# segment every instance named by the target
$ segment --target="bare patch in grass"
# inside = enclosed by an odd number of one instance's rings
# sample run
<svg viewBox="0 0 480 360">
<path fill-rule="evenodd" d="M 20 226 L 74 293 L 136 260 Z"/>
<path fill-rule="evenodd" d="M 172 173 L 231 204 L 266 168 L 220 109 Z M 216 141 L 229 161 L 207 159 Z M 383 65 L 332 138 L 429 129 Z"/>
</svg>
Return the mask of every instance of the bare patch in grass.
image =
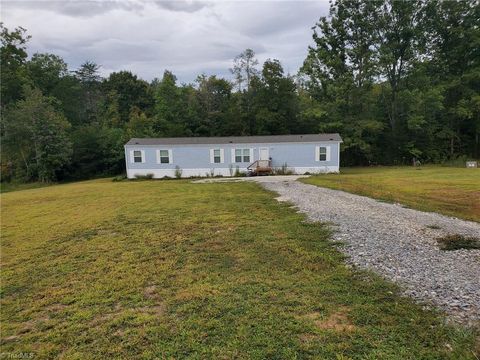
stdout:
<svg viewBox="0 0 480 360">
<path fill-rule="evenodd" d="M 300 342 L 306 344 L 310 343 L 316 340 L 318 337 L 317 335 L 309 333 L 304 333 L 306 334 L 301 334 L 299 337 Z"/>
<path fill-rule="evenodd" d="M 120 329 L 116 331 L 113 334 L 113 336 L 119 337 L 123 337 L 125 335 L 125 331 L 122 329 Z"/>
<path fill-rule="evenodd" d="M 113 320 L 113 319 L 121 314 L 124 309 L 122 308 L 120 304 L 116 304 L 114 310 L 109 312 L 105 312 L 94 317 L 90 323 L 91 327 L 95 327 Z"/>
<path fill-rule="evenodd" d="M 165 313 L 165 311 L 166 307 L 162 304 L 158 304 L 160 305 L 151 306 L 147 306 L 139 308 L 137 309 L 141 312 L 153 314 L 157 315 L 161 315 Z"/>
<path fill-rule="evenodd" d="M 156 286 L 154 285 L 153 285 L 145 288 L 144 293 L 144 297 L 148 299 L 155 299 L 157 296 L 156 290 Z"/>
<path fill-rule="evenodd" d="M 338 310 L 330 314 L 327 318 L 323 318 L 319 312 L 314 312 L 306 315 L 305 317 L 313 322 L 318 329 L 325 330 L 333 330 L 339 332 L 347 332 L 354 331 L 356 327 L 355 326 L 348 317 L 349 309 L 345 307 L 340 307 Z"/>
<path fill-rule="evenodd" d="M 20 329 L 18 333 L 20 334 L 24 334 L 32 331 L 33 330 L 35 326 L 33 321 L 28 321 L 23 323 L 23 327 Z"/>
<path fill-rule="evenodd" d="M 8 342 L 12 342 L 20 338 L 19 336 L 13 335 L 11 336 L 9 336 L 4 338 L 0 340 L 0 344 L 3 344 Z"/>
<path fill-rule="evenodd" d="M 438 243 L 441 250 L 445 250 L 447 251 L 451 250 L 466 249 L 480 249 L 480 239 L 475 237 L 470 237 L 458 234 L 454 234 L 452 235 L 448 235 L 437 239 L 437 243 Z"/>
</svg>

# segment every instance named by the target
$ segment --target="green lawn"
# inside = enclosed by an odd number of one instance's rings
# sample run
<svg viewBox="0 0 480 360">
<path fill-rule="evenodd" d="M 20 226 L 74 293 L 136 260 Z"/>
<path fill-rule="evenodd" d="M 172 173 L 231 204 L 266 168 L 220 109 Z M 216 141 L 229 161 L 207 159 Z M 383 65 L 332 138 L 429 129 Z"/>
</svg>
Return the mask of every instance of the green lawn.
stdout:
<svg viewBox="0 0 480 360">
<path fill-rule="evenodd" d="M 433 211 L 469 220 L 480 222 L 480 169 L 452 168 L 427 166 L 418 168 L 408 167 L 387 167 L 353 168 L 341 169 L 341 173 L 315 176 L 302 180 L 303 182 L 329 188 L 341 190 L 392 202 L 398 202 L 413 208 L 425 211 Z"/>
<path fill-rule="evenodd" d="M 263 359 L 474 359 L 479 347 L 473 330 L 444 325 L 442 316 L 426 310 L 399 295 L 394 286 L 369 273 L 355 271 L 345 266 L 342 255 L 329 242 L 329 231 L 322 225 L 305 223 L 302 216 L 253 183 L 192 184 L 186 181 L 133 181 L 115 182 L 105 179 L 2 194 L 2 282 L 1 293 L 2 353 L 34 353 L 35 358 L 88 359 L 124 358 Z"/>
<path fill-rule="evenodd" d="M 51 184 L 35 182 L 29 183 L 18 183 L 0 182 L 0 193 L 3 193 L 15 191 L 26 190 L 50 186 Z"/>
</svg>

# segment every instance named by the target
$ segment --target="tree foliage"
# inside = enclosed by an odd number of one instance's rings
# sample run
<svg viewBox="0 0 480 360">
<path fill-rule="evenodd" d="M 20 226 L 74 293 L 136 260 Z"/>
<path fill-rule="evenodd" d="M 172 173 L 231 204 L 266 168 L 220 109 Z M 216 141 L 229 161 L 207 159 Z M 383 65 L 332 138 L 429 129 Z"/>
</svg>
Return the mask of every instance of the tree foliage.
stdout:
<svg viewBox="0 0 480 360">
<path fill-rule="evenodd" d="M 42 182 L 47 182 L 57 180 L 58 176 L 70 161 L 72 148 L 67 132 L 70 124 L 61 113 L 57 112 L 52 105 L 53 99 L 44 97 L 40 90 L 24 86 L 24 99 L 18 101 L 12 108 L 8 109 L 5 117 L 4 130 L 2 145 L 15 169 L 22 169 L 21 173 L 25 180 L 37 179 Z"/>
<path fill-rule="evenodd" d="M 179 84 L 172 71 L 165 70 L 161 78 L 148 83 L 129 71 L 116 71 L 102 79 L 100 73 L 101 66 L 89 59 L 72 72 L 62 58 L 54 54 L 35 53 L 29 59 L 26 45 L 30 37 L 21 26 L 11 31 L 1 25 L 1 100 L 2 180 L 13 178 L 45 181 L 84 178 L 121 172 L 124 166 L 123 144 L 132 137 L 212 136 L 339 132 L 344 140 L 341 159 L 344 165 L 387 164 L 410 163 L 414 157 L 424 162 L 440 162 L 462 156 L 478 158 L 480 150 L 480 30 L 478 26 L 480 7 L 475 0 L 448 1 L 432 0 L 399 1 L 395 0 L 338 0 L 331 3 L 328 16 L 321 17 L 313 29 L 313 41 L 299 74 L 286 74 L 280 60 L 270 58 L 260 65 L 253 50 L 248 48 L 232 60 L 232 81 L 213 75 L 200 74 L 191 84 Z"/>
<path fill-rule="evenodd" d="M 12 31 L 10 31 L 0 22 L 0 38 L 1 42 L 0 63 L 0 75 L 1 79 L 0 86 L 1 108 L 5 107 L 21 98 L 22 91 L 22 87 L 26 84 L 28 80 L 25 66 L 27 58 L 26 44 L 30 38 L 26 33 L 26 29 L 19 27 Z"/>
<path fill-rule="evenodd" d="M 479 56 L 478 52 L 479 30 L 474 19 L 478 20 L 479 6 L 472 1 L 410 1 L 382 0 L 363 2 L 352 0 L 342 0 L 331 4 L 329 17 L 321 17 L 314 30 L 314 45 L 310 49 L 301 71 L 305 79 L 303 83 L 307 92 L 323 111 L 320 127 L 338 130 L 344 137 L 344 161 L 349 164 L 378 163 L 388 164 L 409 162 L 414 157 L 429 162 L 437 162 L 463 155 L 478 157 L 478 126 L 475 122 L 473 113 L 464 112 L 471 96 L 478 95 Z"/>
</svg>

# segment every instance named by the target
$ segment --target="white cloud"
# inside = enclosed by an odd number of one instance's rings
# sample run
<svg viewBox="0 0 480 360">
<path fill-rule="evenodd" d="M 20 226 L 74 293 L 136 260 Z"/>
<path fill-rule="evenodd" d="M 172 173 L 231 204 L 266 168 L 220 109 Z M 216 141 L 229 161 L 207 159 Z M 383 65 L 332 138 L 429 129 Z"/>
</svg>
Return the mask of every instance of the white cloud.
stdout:
<svg viewBox="0 0 480 360">
<path fill-rule="evenodd" d="M 200 72 L 228 77 L 233 58 L 246 48 L 252 48 L 261 63 L 268 58 L 278 58 L 289 73 L 296 73 L 307 53 L 307 48 L 311 41 L 311 28 L 319 18 L 328 12 L 328 2 L 297 1 L 215 2 L 171 1 L 3 1 L 2 18 L 6 26 L 12 29 L 17 26 L 26 27 L 32 38 L 29 44 L 29 52 L 50 52 L 62 56 L 72 69 L 88 59 L 101 64 L 104 76 L 112 71 L 129 70 L 147 80 L 162 76 L 164 69 L 172 70 L 182 82 L 192 82 Z"/>
</svg>

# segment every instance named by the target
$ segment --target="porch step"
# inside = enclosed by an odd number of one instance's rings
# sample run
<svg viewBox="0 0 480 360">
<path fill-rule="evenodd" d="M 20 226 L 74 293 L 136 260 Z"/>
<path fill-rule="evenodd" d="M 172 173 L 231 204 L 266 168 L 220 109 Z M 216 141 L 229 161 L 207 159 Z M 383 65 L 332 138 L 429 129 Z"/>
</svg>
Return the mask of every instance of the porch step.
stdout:
<svg viewBox="0 0 480 360">
<path fill-rule="evenodd" d="M 270 160 L 259 160 L 255 161 L 247 167 L 247 170 L 251 171 L 252 175 L 267 174 L 271 174 L 273 171 Z"/>
</svg>

